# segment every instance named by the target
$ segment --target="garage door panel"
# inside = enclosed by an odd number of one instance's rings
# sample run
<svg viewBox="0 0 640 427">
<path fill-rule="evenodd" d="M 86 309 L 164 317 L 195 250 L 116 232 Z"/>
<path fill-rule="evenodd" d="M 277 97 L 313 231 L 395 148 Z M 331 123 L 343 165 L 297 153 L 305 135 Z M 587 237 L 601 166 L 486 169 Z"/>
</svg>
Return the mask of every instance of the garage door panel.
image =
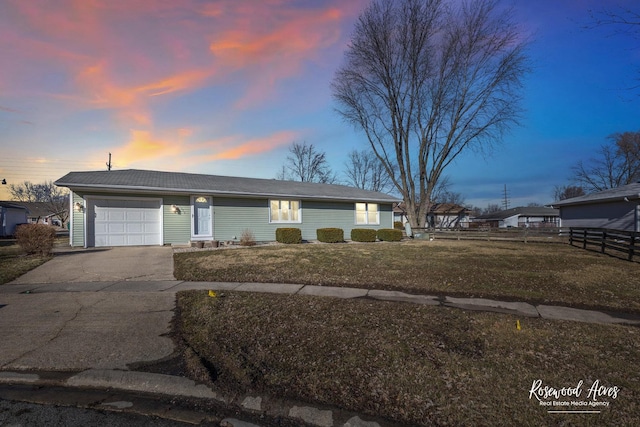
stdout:
<svg viewBox="0 0 640 427">
<path fill-rule="evenodd" d="M 94 222 L 93 226 L 95 246 L 119 246 L 142 245 L 161 245 L 161 201 L 157 200 L 127 199 L 99 199 L 92 202 Z"/>
<path fill-rule="evenodd" d="M 144 224 L 140 223 L 127 223 L 126 226 L 126 232 L 131 234 L 138 233 L 144 233 Z"/>
</svg>

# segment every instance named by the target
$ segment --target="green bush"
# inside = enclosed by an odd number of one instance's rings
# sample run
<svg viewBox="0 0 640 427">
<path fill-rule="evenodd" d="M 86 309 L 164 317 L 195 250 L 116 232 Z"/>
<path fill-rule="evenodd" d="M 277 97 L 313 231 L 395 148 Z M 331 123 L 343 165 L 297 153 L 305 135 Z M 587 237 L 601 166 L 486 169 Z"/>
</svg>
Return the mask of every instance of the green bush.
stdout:
<svg viewBox="0 0 640 427">
<path fill-rule="evenodd" d="M 300 228 L 276 228 L 276 241 L 280 243 L 291 244 L 298 244 L 302 243 L 302 236 Z"/>
<path fill-rule="evenodd" d="M 337 243 L 344 242 L 344 233 L 342 229 L 338 228 L 322 228 L 317 230 L 317 238 L 320 242 L 329 243 Z"/>
<path fill-rule="evenodd" d="M 357 242 L 376 242 L 376 233 L 377 233 L 375 229 L 351 229 L 351 240 Z"/>
<path fill-rule="evenodd" d="M 377 236 L 379 240 L 384 241 L 401 241 L 402 237 L 402 233 L 400 230 L 392 229 L 379 229 L 377 232 Z"/>
<path fill-rule="evenodd" d="M 405 228 L 402 222 L 400 221 L 394 221 L 394 229 L 400 230 L 404 230 Z"/>
<path fill-rule="evenodd" d="M 49 255 L 54 245 L 54 242 L 56 235 L 55 229 L 49 225 L 41 224 L 25 224 L 19 226 L 16 231 L 16 237 L 18 245 L 26 252 L 29 254 L 34 254 Z"/>
</svg>

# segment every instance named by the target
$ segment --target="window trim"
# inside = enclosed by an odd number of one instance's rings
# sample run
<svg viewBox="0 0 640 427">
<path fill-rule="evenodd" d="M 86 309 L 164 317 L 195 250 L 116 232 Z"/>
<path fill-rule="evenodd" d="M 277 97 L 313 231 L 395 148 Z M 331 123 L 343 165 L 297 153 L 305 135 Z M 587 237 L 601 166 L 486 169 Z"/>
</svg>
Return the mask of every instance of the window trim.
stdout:
<svg viewBox="0 0 640 427">
<path fill-rule="evenodd" d="M 268 217 L 269 223 L 278 224 L 298 224 L 302 223 L 302 203 L 300 199 L 268 199 Z M 276 202 L 276 200 L 279 204 L 279 209 L 280 213 L 279 218 L 281 215 L 282 207 L 282 202 L 289 202 L 289 210 L 291 210 L 291 202 L 297 202 L 298 204 L 297 214 L 298 220 L 272 220 L 272 202 Z"/>
<path fill-rule="evenodd" d="M 354 203 L 354 221 L 355 225 L 380 225 L 380 203 L 358 202 Z M 358 222 L 358 211 L 357 207 L 359 203 L 365 205 L 365 222 Z M 376 210 L 376 218 L 375 222 L 369 222 L 369 205 L 376 205 L 377 209 Z"/>
</svg>

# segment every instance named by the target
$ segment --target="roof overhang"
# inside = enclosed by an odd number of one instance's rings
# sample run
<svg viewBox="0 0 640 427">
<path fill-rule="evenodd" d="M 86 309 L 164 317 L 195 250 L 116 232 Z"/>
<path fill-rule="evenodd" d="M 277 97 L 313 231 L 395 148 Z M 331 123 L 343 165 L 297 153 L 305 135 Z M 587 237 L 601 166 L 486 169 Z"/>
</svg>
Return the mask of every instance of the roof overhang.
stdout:
<svg viewBox="0 0 640 427">
<path fill-rule="evenodd" d="M 56 181 L 55 185 L 69 188 L 71 191 L 76 192 L 120 193 L 138 194 L 141 193 L 152 194 L 181 195 L 206 195 L 241 198 L 278 198 L 308 200 L 337 201 L 344 202 L 373 202 L 381 204 L 390 204 L 398 202 L 392 198 L 386 199 L 380 199 L 373 197 L 342 197 L 315 195 L 314 196 L 272 192 L 268 193 L 262 192 L 243 192 L 231 191 L 211 190 L 194 188 L 194 189 L 154 187 L 144 186 L 102 185 L 97 184 L 85 185 L 74 183 L 67 183 L 60 181 Z"/>
</svg>

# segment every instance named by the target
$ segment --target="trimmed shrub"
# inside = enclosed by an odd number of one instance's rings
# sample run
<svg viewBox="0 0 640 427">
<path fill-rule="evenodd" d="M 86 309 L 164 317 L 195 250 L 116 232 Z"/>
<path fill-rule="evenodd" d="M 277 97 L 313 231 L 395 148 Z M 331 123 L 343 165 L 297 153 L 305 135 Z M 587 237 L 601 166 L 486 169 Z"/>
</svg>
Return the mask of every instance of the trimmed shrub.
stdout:
<svg viewBox="0 0 640 427">
<path fill-rule="evenodd" d="M 320 242 L 329 243 L 339 243 L 344 242 L 344 233 L 342 229 L 338 228 L 322 228 L 317 230 L 317 238 Z"/>
<path fill-rule="evenodd" d="M 53 247 L 56 234 L 56 232 L 54 228 L 48 225 L 42 224 L 25 224 L 18 227 L 16 231 L 16 237 L 18 245 L 28 254 L 32 254 L 49 255 Z"/>
<path fill-rule="evenodd" d="M 276 228 L 276 241 L 280 243 L 291 244 L 298 244 L 302 243 L 302 236 L 300 228 Z"/>
<path fill-rule="evenodd" d="M 239 241 L 240 246 L 255 246 L 256 244 L 254 233 L 250 230 L 248 229 L 244 229 L 240 237 L 240 243 Z"/>
<path fill-rule="evenodd" d="M 400 230 L 404 230 L 405 228 L 402 222 L 400 221 L 394 221 L 394 229 Z"/>
<path fill-rule="evenodd" d="M 351 240 L 357 242 L 375 242 L 377 233 L 375 229 L 351 229 Z"/>
<path fill-rule="evenodd" d="M 402 233 L 400 230 L 392 229 L 379 229 L 377 232 L 377 236 L 379 240 L 384 241 L 401 241 L 402 237 Z"/>
</svg>

